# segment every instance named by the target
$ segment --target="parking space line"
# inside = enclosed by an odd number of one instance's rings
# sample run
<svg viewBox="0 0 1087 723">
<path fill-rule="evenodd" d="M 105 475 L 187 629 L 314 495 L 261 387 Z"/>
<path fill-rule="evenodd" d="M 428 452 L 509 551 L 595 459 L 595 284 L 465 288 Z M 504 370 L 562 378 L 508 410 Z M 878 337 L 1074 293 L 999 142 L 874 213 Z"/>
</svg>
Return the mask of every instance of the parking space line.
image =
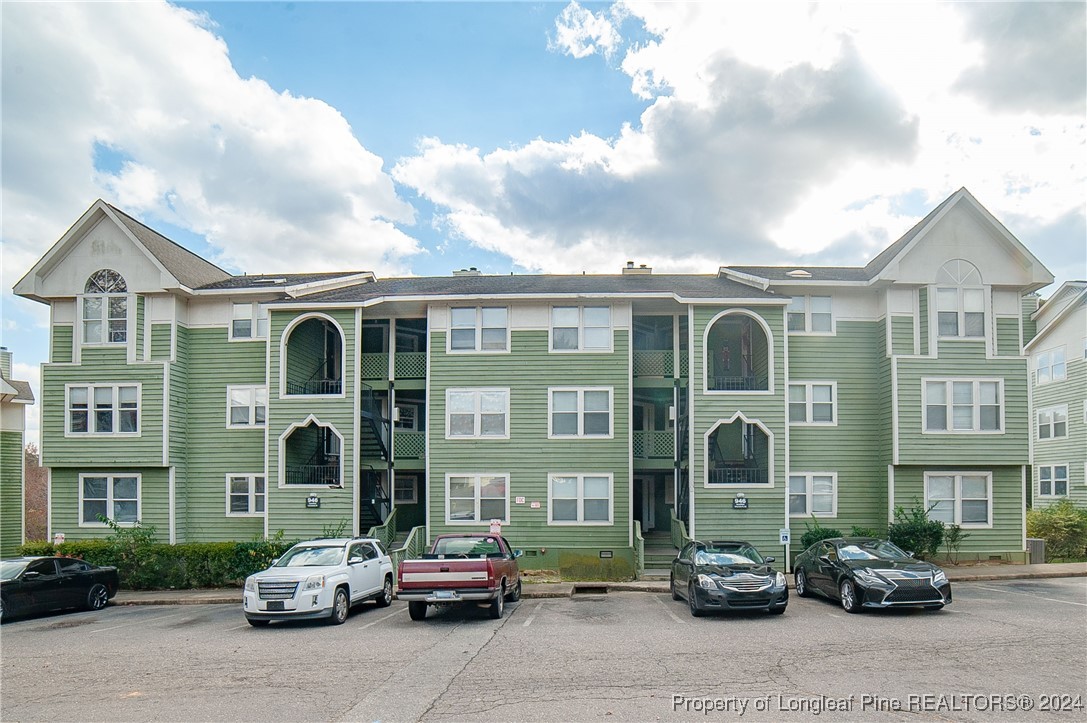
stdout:
<svg viewBox="0 0 1087 723">
<path fill-rule="evenodd" d="M 365 629 L 370 627 L 395 616 L 406 611 L 408 609 L 406 607 L 400 609 L 359 627 L 359 630 Z"/>
<path fill-rule="evenodd" d="M 837 614 L 831 613 L 828 612 L 827 615 L 834 618 L 841 618 L 842 616 Z"/>
<path fill-rule="evenodd" d="M 540 601 L 535 607 L 530 615 L 521 626 L 526 627 L 530 625 L 536 616 L 536 615 L 542 607 L 544 603 Z"/>
<path fill-rule="evenodd" d="M 146 618 L 121 625 L 87 631 L 89 633 L 98 633 L 113 630 L 138 624 L 142 624 L 184 615 L 189 614 L 187 611 L 170 615 L 161 616 L 150 618 Z"/>
<path fill-rule="evenodd" d="M 676 622 L 680 624 L 686 624 L 686 622 L 678 617 L 674 613 L 668 606 L 660 597 L 654 596 L 654 600 L 662 606 L 662 607 L 672 619 Z"/>
<path fill-rule="evenodd" d="M 1033 593 L 1011 590 L 1004 588 L 991 587 L 980 585 L 974 585 L 980 589 L 1029 596 L 1044 600 L 1083 607 L 1087 607 L 1087 603 L 1076 602 L 1047 597 Z"/>
</svg>

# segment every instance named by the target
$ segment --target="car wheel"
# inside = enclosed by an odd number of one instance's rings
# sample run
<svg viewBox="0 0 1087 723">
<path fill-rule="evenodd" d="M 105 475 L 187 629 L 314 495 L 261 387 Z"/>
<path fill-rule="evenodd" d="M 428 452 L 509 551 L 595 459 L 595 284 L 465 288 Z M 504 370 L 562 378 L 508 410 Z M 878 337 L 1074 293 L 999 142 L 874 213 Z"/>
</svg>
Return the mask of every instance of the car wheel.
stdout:
<svg viewBox="0 0 1087 723">
<path fill-rule="evenodd" d="M 378 607 L 387 607 L 392 604 L 393 594 L 393 585 L 391 576 L 386 576 L 383 585 L 382 591 L 376 596 L 375 601 Z"/>
<path fill-rule="evenodd" d="M 247 621 L 250 626 L 257 627 L 263 627 L 267 626 L 270 622 L 270 620 L 260 619 L 247 618 Z"/>
<path fill-rule="evenodd" d="M 504 609 L 505 589 L 505 585 L 503 584 L 502 588 L 497 596 L 492 601 L 489 608 L 489 614 L 492 619 L 501 619 Z"/>
<path fill-rule="evenodd" d="M 806 575 L 802 569 L 799 569 L 795 574 L 795 588 L 796 592 L 799 597 L 811 597 L 811 592 L 808 587 Z"/>
<path fill-rule="evenodd" d="M 347 590 L 341 587 L 336 590 L 332 608 L 332 613 L 329 619 L 329 623 L 333 625 L 339 625 L 344 623 L 347 619 L 350 605 Z"/>
<path fill-rule="evenodd" d="M 96 611 L 105 608 L 108 602 L 109 596 L 107 588 L 101 584 L 95 584 L 90 589 L 87 596 L 85 607 L 89 610 Z"/>
<path fill-rule="evenodd" d="M 703 611 L 698 605 L 696 598 L 695 591 L 692 585 L 688 591 L 688 598 L 690 613 L 693 617 L 703 617 Z"/>
<path fill-rule="evenodd" d="M 862 608 L 857 597 L 856 589 L 852 581 L 848 579 L 843 579 L 840 584 L 839 591 L 842 608 L 849 613 L 857 613 L 861 612 Z"/>
<path fill-rule="evenodd" d="M 670 577 L 670 591 L 672 600 L 677 601 L 682 599 L 679 594 L 675 584 L 674 575 Z"/>
<path fill-rule="evenodd" d="M 408 606 L 409 617 L 415 621 L 420 621 L 425 619 L 428 607 L 427 603 L 419 601 L 409 601 Z"/>
<path fill-rule="evenodd" d="M 519 578 L 514 588 L 506 597 L 506 602 L 517 602 L 521 599 L 522 591 L 522 583 Z"/>
<path fill-rule="evenodd" d="M 777 615 L 782 615 L 786 610 L 785 606 L 780 608 L 771 608 L 769 611 L 770 614 Z"/>
<path fill-rule="evenodd" d="M 0 597 L 0 621 L 10 618 L 14 611 L 10 605 L 6 597 Z"/>
</svg>

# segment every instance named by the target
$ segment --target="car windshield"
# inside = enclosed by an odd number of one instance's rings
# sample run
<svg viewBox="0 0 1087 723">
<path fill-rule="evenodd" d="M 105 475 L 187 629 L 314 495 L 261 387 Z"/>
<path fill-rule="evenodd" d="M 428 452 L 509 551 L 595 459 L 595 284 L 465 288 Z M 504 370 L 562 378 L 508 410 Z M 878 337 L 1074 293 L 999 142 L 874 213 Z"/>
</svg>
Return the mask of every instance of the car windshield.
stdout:
<svg viewBox="0 0 1087 723">
<path fill-rule="evenodd" d="M 704 565 L 740 565 L 763 564 L 764 560 L 757 550 L 749 545 L 731 545 L 729 546 L 709 546 L 698 551 L 695 556 L 695 564 Z"/>
<path fill-rule="evenodd" d="M 502 553 L 501 548 L 496 538 L 491 536 L 483 538 L 445 538 L 438 540 L 432 554 L 447 556 L 487 556 Z"/>
<path fill-rule="evenodd" d="M 0 562 L 0 579 L 7 580 L 13 579 L 19 575 L 27 565 L 26 561 L 9 560 Z"/>
<path fill-rule="evenodd" d="M 344 550 L 343 546 L 329 547 L 306 546 L 308 547 L 293 547 L 279 559 L 274 566 L 278 567 L 323 566 L 337 565 L 340 561 Z"/>
<path fill-rule="evenodd" d="M 840 558 L 846 560 L 869 560 L 878 559 L 905 560 L 910 558 L 899 548 L 889 541 L 872 541 L 868 542 L 845 544 L 838 548 Z"/>
</svg>

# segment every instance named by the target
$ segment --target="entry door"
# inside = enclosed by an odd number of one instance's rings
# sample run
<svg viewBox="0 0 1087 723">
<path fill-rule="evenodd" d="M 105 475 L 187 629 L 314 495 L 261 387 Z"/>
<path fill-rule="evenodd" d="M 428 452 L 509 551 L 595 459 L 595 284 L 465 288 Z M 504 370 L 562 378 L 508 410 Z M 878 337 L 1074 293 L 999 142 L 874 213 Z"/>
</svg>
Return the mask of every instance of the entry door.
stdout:
<svg viewBox="0 0 1087 723">
<path fill-rule="evenodd" d="M 655 529 L 655 480 L 652 478 L 643 478 L 639 481 L 642 487 L 642 510 L 643 532 Z"/>
</svg>

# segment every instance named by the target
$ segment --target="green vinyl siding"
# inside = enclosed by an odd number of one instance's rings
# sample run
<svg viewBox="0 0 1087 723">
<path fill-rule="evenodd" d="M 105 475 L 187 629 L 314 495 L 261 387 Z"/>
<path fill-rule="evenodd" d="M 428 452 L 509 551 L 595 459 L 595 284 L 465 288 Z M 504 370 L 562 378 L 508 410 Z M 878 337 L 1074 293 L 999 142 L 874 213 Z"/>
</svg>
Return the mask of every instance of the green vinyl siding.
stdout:
<svg viewBox="0 0 1087 723">
<path fill-rule="evenodd" d="M 930 353 L 929 346 L 929 324 L 928 301 L 928 288 L 918 288 L 919 315 L 918 317 L 919 321 L 920 355 L 927 355 Z"/>
<path fill-rule="evenodd" d="M 47 442 L 43 446 L 43 466 L 57 466 L 80 464 L 107 465 L 122 464 L 142 466 L 163 464 L 163 392 L 164 366 L 158 363 L 126 364 L 126 349 L 84 349 L 82 364 L 77 366 L 45 364 L 42 369 L 42 437 Z M 65 438 L 65 384 L 119 384 L 138 383 L 142 385 L 139 404 L 140 436 L 108 436 L 88 435 Z"/>
<path fill-rule="evenodd" d="M 885 336 L 881 326 L 877 328 L 874 342 L 876 346 L 876 363 L 877 383 L 876 392 L 878 396 L 878 412 L 876 416 L 880 432 L 878 444 L 876 448 L 881 465 L 889 465 L 893 457 L 893 447 L 894 433 L 893 394 L 892 360 L 888 355 L 888 350 Z"/>
<path fill-rule="evenodd" d="M 837 474 L 837 517 L 820 519 L 822 524 L 847 531 L 851 525 L 878 526 L 885 524 L 887 516 L 886 460 L 876 453 L 887 437 L 884 424 L 879 422 L 884 408 L 880 401 L 883 384 L 880 372 L 883 356 L 882 322 L 838 322 L 835 337 L 789 337 L 789 365 L 790 381 L 832 381 L 837 383 L 837 425 L 824 427 L 791 425 L 790 430 L 790 470 L 797 472 L 828 472 Z M 793 525 L 802 528 L 806 519 L 793 518 Z M 910 335 L 912 350 L 912 323 Z"/>
<path fill-rule="evenodd" d="M 1069 497 L 1080 507 L 1087 508 L 1087 482 L 1084 468 L 1087 461 L 1087 426 L 1084 407 L 1087 396 L 1087 360 L 1070 349 L 1067 355 L 1065 380 L 1034 386 L 1034 410 L 1061 405 L 1068 405 L 1067 437 L 1043 440 L 1037 438 L 1037 418 L 1031 420 L 1031 432 L 1034 436 L 1034 462 L 1033 477 L 1034 503 L 1039 506 L 1050 504 L 1054 499 L 1038 497 L 1038 466 L 1067 464 L 1069 468 Z"/>
<path fill-rule="evenodd" d="M 287 539 L 315 537 L 327 527 L 334 528 L 345 521 L 348 533 L 358 532 L 351 529 L 354 512 L 354 489 L 358 474 L 354 443 L 356 426 L 355 399 L 357 372 L 355 361 L 356 345 L 355 311 L 339 309 L 325 312 L 336 321 L 344 333 L 343 345 L 346 360 L 342 397 L 324 397 L 305 395 L 281 396 L 280 382 L 281 340 L 288 324 L 309 314 L 287 311 L 277 311 L 273 308 L 270 313 L 269 372 L 269 405 L 267 413 L 268 501 L 268 528 L 273 534 L 282 529 Z M 280 448 L 286 446 L 286 436 L 293 425 L 302 426 L 311 415 L 323 425 L 332 425 L 342 438 L 343 475 L 341 489 L 332 489 L 325 485 L 303 485 L 281 486 L 280 473 Z M 320 508 L 306 508 L 306 498 L 315 493 L 320 500 Z"/>
<path fill-rule="evenodd" d="M 914 321 L 912 316 L 891 316 L 892 346 L 893 354 L 898 355 L 912 355 L 914 352 Z"/>
<path fill-rule="evenodd" d="M 777 547 L 778 530 L 786 524 L 786 463 L 784 331 L 784 309 L 779 307 L 762 307 L 747 310 L 752 314 L 762 318 L 769 327 L 773 362 L 773 387 L 770 394 L 748 392 L 706 393 L 703 382 L 705 365 L 704 332 L 712 319 L 725 309 L 721 307 L 695 307 L 692 327 L 693 349 L 692 365 L 693 441 L 691 451 L 691 481 L 694 492 L 694 519 L 687 529 L 691 535 L 702 539 L 727 537 L 748 540 L 758 547 Z M 773 436 L 773 483 L 766 485 L 706 485 L 707 434 L 721 422 L 726 422 L 741 412 L 747 420 L 760 422 Z M 743 492 L 749 502 L 746 510 L 732 509 L 732 502 L 737 492 Z M 812 350 L 819 349 L 820 340 L 833 345 L 834 336 L 816 337 L 804 338 L 813 343 Z M 752 337 L 761 337 L 765 332 L 761 325 L 755 325 L 760 331 Z M 789 338 L 790 345 L 800 337 L 795 335 Z"/>
<path fill-rule="evenodd" d="M 144 343 L 144 323 L 146 302 L 146 298 L 142 295 L 136 297 L 135 343 L 135 358 L 140 361 L 144 360 L 145 356 Z"/>
<path fill-rule="evenodd" d="M 1037 323 L 1032 319 L 1032 315 L 1036 312 L 1039 306 L 1039 296 L 1032 294 L 1022 297 L 1021 306 L 1022 340 L 1024 345 L 1034 338 L 1037 332 Z"/>
<path fill-rule="evenodd" d="M 1017 356 L 1021 353 L 1019 340 L 1020 324 L 1018 317 L 1001 317 L 996 319 L 997 356 Z"/>
<path fill-rule="evenodd" d="M 986 560 L 991 556 L 1000 556 L 1016 562 L 1022 562 L 1023 540 L 1023 469 L 1019 466 L 999 466 L 980 464 L 967 467 L 955 465 L 939 465 L 931 464 L 923 466 L 900 466 L 895 468 L 894 490 L 895 494 L 894 505 L 907 510 L 924 503 L 924 476 L 926 472 L 956 474 L 976 472 L 991 473 L 992 528 L 964 528 L 964 532 L 969 535 L 961 545 L 959 560 L 979 559 Z"/>
<path fill-rule="evenodd" d="M 152 324 L 151 335 L 151 360 L 169 360 L 172 356 L 172 324 L 164 323 L 162 324 Z"/>
<path fill-rule="evenodd" d="M 524 547 L 592 548 L 629 546 L 630 513 L 629 418 L 630 399 L 629 334 L 624 329 L 613 332 L 613 353 L 549 353 L 547 331 L 512 331 L 510 354 L 446 354 L 445 333 L 432 333 L 429 411 L 429 504 L 431 536 L 443 533 L 487 529 L 486 524 L 476 526 L 446 525 L 446 478 L 447 474 L 509 473 L 510 520 L 503 532 L 513 544 Z M 613 439 L 548 439 L 548 387 L 612 387 Z M 446 440 L 446 390 L 450 387 L 485 387 L 510 388 L 509 440 Z M 612 474 L 612 525 L 548 525 L 548 473 Z M 578 567 L 577 561 L 566 560 L 563 566 Z M 525 497 L 525 503 L 517 505 L 515 498 Z M 540 502 L 539 509 L 532 509 L 531 502 Z M 596 552 L 587 553 L 600 562 Z"/>
<path fill-rule="evenodd" d="M 160 467 L 143 467 L 132 465 L 97 467 L 89 465 L 85 467 L 53 467 L 51 471 L 50 496 L 51 534 L 63 533 L 67 539 L 105 538 L 113 532 L 106 526 L 79 527 L 79 474 L 122 475 L 140 475 L 140 521 L 144 526 L 154 525 L 156 538 L 160 542 L 169 542 L 169 469 Z"/>
<path fill-rule="evenodd" d="M 23 466 L 23 433 L 19 431 L 1 431 L 0 436 L 0 555 L 6 557 L 15 556 L 17 547 L 22 543 L 23 527 L 22 511 L 23 507 L 22 482 Z"/>
<path fill-rule="evenodd" d="M 69 324 L 54 324 L 51 331 L 51 351 L 50 362 L 55 363 L 71 363 L 73 360 L 73 343 L 74 327 Z"/>
</svg>

